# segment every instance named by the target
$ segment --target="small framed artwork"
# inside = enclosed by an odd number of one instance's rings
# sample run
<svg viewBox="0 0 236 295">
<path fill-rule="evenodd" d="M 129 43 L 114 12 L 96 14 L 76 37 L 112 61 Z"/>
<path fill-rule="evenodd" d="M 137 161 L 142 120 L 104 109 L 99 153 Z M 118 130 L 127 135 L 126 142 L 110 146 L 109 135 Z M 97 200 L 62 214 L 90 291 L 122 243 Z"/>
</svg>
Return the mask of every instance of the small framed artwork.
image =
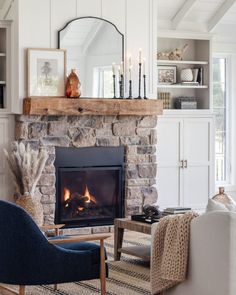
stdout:
<svg viewBox="0 0 236 295">
<path fill-rule="evenodd" d="M 157 67 L 158 77 L 158 84 L 164 84 L 162 85 L 169 84 L 175 84 L 176 82 L 176 77 L 177 67 L 175 66 L 166 66 L 162 65 L 164 66 L 159 66 Z"/>
<path fill-rule="evenodd" d="M 28 60 L 28 97 L 40 96 L 65 97 L 66 70 L 66 50 L 58 49 L 39 49 L 33 48 L 27 50 Z"/>
</svg>

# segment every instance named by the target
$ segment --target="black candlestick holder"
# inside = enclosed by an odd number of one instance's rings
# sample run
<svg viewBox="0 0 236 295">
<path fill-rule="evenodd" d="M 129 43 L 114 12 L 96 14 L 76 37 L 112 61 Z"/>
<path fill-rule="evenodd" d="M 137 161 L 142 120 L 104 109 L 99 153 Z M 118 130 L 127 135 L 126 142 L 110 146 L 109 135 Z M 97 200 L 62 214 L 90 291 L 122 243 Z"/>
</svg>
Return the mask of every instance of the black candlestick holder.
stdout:
<svg viewBox="0 0 236 295">
<path fill-rule="evenodd" d="M 113 75 L 113 87 L 114 97 L 112 98 L 116 98 L 116 75 Z"/>
<path fill-rule="evenodd" d="M 147 99 L 146 92 L 146 76 L 144 73 L 143 77 L 144 89 L 144 99 Z"/>
<path fill-rule="evenodd" d="M 128 99 L 132 99 L 132 80 L 129 80 L 129 95 Z"/>
<path fill-rule="evenodd" d="M 141 99 L 142 98 L 141 95 L 141 75 L 142 63 L 139 63 L 139 93 L 137 99 Z"/>
<path fill-rule="evenodd" d="M 120 98 L 122 98 L 123 100 L 124 96 L 124 76 L 122 75 L 121 74 L 119 83 L 120 87 Z"/>
</svg>

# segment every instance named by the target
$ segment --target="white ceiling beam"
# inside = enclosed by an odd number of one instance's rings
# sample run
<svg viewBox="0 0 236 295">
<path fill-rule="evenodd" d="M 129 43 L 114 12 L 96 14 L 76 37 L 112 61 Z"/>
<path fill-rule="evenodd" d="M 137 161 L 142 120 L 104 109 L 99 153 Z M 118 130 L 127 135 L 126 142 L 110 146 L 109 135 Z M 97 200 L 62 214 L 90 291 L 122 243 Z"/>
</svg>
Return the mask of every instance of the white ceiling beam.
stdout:
<svg viewBox="0 0 236 295">
<path fill-rule="evenodd" d="M 193 6 L 197 1 L 198 0 L 186 0 L 184 3 L 172 19 L 172 27 L 173 29 L 177 29 L 181 22 L 188 13 L 189 13 Z"/>
<path fill-rule="evenodd" d="M 4 19 L 3 20 L 7 19 L 7 17 L 10 11 L 15 0 L 5 0 L 4 2 L 3 0 L 3 5 L 1 10 L 0 8 L 0 19 Z"/>
<path fill-rule="evenodd" d="M 213 30 L 221 20 L 226 14 L 236 1 L 236 0 L 226 0 L 220 7 L 213 16 L 208 22 L 208 32 L 212 32 Z"/>
</svg>

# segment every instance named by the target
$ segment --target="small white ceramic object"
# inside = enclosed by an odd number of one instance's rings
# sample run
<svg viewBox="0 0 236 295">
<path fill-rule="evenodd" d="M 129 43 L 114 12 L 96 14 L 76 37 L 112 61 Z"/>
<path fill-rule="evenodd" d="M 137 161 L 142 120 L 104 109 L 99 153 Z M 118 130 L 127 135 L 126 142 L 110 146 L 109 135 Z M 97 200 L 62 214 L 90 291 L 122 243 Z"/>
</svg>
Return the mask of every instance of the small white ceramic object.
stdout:
<svg viewBox="0 0 236 295">
<path fill-rule="evenodd" d="M 193 80 L 193 73 L 191 68 L 186 68 L 188 69 L 182 69 L 181 71 L 181 75 L 180 79 L 181 77 L 181 82 L 192 82 Z"/>
</svg>

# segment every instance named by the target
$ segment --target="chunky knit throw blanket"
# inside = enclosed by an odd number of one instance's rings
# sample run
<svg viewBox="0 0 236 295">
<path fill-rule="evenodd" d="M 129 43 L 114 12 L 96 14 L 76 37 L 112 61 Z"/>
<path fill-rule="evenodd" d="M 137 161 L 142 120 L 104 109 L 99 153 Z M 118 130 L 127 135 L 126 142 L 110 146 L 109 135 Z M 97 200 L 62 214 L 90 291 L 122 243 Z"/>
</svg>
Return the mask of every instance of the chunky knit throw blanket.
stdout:
<svg viewBox="0 0 236 295">
<path fill-rule="evenodd" d="M 152 226 L 152 238 L 151 269 L 151 294 L 161 294 L 165 290 L 176 285 L 185 280 L 187 271 L 188 253 L 190 233 L 190 224 L 192 219 L 199 215 L 193 212 L 189 212 L 184 214 L 167 216 L 161 219 L 159 223 Z"/>
</svg>

